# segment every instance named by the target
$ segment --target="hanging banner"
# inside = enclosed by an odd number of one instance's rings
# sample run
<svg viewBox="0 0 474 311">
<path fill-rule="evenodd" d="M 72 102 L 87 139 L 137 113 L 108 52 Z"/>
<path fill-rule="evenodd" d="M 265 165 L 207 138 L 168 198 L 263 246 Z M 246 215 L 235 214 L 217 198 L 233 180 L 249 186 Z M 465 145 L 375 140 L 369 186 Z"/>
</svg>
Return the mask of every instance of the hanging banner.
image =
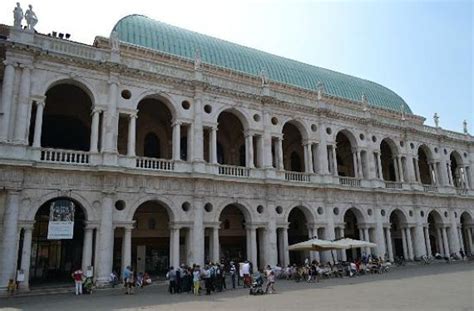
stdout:
<svg viewBox="0 0 474 311">
<path fill-rule="evenodd" d="M 75 206 L 73 202 L 69 200 L 59 200 L 52 203 L 50 207 L 50 213 L 48 227 L 48 239 L 52 240 L 67 239 L 73 239 L 74 220 L 74 216 Z"/>
</svg>

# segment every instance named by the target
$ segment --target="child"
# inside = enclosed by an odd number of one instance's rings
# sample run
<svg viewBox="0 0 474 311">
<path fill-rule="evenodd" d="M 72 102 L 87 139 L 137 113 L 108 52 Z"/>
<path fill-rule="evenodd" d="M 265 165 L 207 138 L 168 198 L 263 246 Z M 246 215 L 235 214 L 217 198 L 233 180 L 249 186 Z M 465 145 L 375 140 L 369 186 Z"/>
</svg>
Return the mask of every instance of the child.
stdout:
<svg viewBox="0 0 474 311">
<path fill-rule="evenodd" d="M 273 271 L 271 271 L 268 273 L 267 280 L 267 284 L 265 292 L 268 293 L 268 292 L 271 293 L 275 292 L 274 286 L 275 280 L 275 276 Z M 270 291 L 268 290 L 271 289 Z"/>
<path fill-rule="evenodd" d="M 8 285 L 7 286 L 8 294 L 12 296 L 13 295 L 15 294 L 16 288 L 16 284 L 13 279 L 9 279 Z"/>
</svg>

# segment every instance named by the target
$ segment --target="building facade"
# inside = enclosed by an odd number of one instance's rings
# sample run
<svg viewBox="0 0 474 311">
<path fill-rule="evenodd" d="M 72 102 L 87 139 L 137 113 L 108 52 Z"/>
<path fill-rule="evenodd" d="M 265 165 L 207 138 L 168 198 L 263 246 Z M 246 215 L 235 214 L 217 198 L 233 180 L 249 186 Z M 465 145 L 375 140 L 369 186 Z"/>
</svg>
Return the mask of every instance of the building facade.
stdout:
<svg viewBox="0 0 474 311">
<path fill-rule="evenodd" d="M 1 227 L 0 288 L 21 269 L 26 280 L 19 284 L 24 290 L 41 283 L 66 281 L 75 267 L 91 270 L 98 283 L 106 283 L 111 272 L 132 264 L 137 270 L 159 275 L 170 265 L 247 258 L 259 266 L 298 263 L 308 257 L 322 261 L 331 261 L 331 254 L 314 252 L 307 254 L 288 252 L 288 245 L 314 236 L 331 240 L 346 236 L 377 243 L 377 248 L 362 251 L 393 259 L 399 255 L 410 260 L 433 254 L 472 253 L 474 202 L 474 138 L 469 134 L 450 131 L 424 125 L 424 118 L 413 114 L 407 104 L 395 93 L 375 83 L 279 57 L 168 25 L 137 15 L 130 15 L 117 22 L 109 38 L 97 37 L 92 46 L 15 27 L 1 26 L 1 53 L 0 176 L 0 221 Z M 48 239 L 48 224 L 52 205 L 74 207 L 73 239 Z M 360 256 L 360 252 L 337 252 L 336 257 L 343 260 Z"/>
</svg>

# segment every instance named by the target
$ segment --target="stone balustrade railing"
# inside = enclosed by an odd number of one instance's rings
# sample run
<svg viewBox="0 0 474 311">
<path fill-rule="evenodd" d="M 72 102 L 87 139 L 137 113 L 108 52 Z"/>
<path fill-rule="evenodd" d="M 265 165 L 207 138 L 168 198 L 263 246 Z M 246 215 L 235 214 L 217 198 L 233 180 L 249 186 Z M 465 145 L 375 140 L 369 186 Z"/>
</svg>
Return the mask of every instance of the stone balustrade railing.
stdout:
<svg viewBox="0 0 474 311">
<path fill-rule="evenodd" d="M 79 57 L 94 60 L 105 60 L 109 58 L 109 56 L 105 54 L 105 52 L 91 46 L 86 45 L 66 40 L 50 37 L 42 36 L 37 38 L 42 41 L 38 42 L 42 48 L 47 51 Z"/>
<path fill-rule="evenodd" d="M 218 174 L 221 175 L 231 176 L 238 177 L 248 177 L 249 175 L 249 169 L 245 167 L 228 165 L 219 165 L 218 168 Z"/>
<path fill-rule="evenodd" d="M 353 187 L 361 187 L 361 179 L 352 177 L 339 177 L 339 183 L 342 185 Z"/>
<path fill-rule="evenodd" d="M 165 171 L 173 171 L 174 169 L 174 161 L 170 160 L 144 157 L 137 157 L 136 160 L 136 167 L 142 169 L 156 170 Z"/>
<path fill-rule="evenodd" d="M 53 163 L 63 163 L 81 165 L 85 165 L 89 164 L 89 153 L 84 151 L 64 150 L 58 149 L 42 148 L 41 150 L 40 159 L 41 161 Z"/>
<path fill-rule="evenodd" d="M 423 190 L 426 192 L 438 192 L 438 187 L 434 185 L 423 184 Z"/>
<path fill-rule="evenodd" d="M 385 181 L 385 188 L 390 189 L 402 189 L 402 183 L 400 182 L 389 181 Z"/>
<path fill-rule="evenodd" d="M 285 173 L 285 180 L 290 181 L 308 182 L 310 181 L 310 177 L 309 174 L 304 173 L 300 172 L 292 172 L 288 171 L 286 172 Z"/>
</svg>

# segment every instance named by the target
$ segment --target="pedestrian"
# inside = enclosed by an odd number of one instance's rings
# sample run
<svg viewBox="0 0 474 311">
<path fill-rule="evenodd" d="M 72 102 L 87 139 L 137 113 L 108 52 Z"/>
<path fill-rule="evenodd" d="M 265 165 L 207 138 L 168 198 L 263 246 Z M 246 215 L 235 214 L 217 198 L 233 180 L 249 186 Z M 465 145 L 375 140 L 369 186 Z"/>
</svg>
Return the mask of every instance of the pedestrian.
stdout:
<svg viewBox="0 0 474 311">
<path fill-rule="evenodd" d="M 275 280 L 275 276 L 273 271 L 270 271 L 267 277 L 267 283 L 265 293 L 274 293 L 275 291 L 274 286 Z M 270 292 L 269 290 L 270 288 Z"/>
<path fill-rule="evenodd" d="M 176 293 L 176 271 L 175 271 L 173 266 L 171 266 L 166 276 L 166 277 L 169 282 L 169 286 L 168 290 L 170 294 Z"/>
<path fill-rule="evenodd" d="M 200 295 L 200 287 L 201 275 L 200 266 L 198 265 L 194 268 L 193 275 L 193 289 L 194 295 Z"/>
<path fill-rule="evenodd" d="M 244 280 L 244 287 L 250 287 L 250 265 L 248 260 L 246 260 L 244 264 L 242 266 L 242 272 Z"/>
<path fill-rule="evenodd" d="M 230 264 L 230 273 L 231 277 L 232 287 L 234 289 L 236 288 L 236 284 L 237 270 L 235 265 L 233 261 L 231 261 Z"/>
<path fill-rule="evenodd" d="M 210 295 L 211 293 L 211 271 L 208 265 L 204 268 L 203 275 L 204 280 L 206 289 L 206 295 Z"/>
<path fill-rule="evenodd" d="M 9 279 L 7 287 L 8 293 L 11 296 L 13 296 L 15 293 L 17 286 L 16 281 L 15 283 L 13 279 Z"/>
<path fill-rule="evenodd" d="M 82 295 L 82 285 L 83 271 L 79 268 L 78 267 L 71 275 L 74 280 L 75 284 L 75 294 L 78 295 Z"/>
<path fill-rule="evenodd" d="M 134 280 L 133 269 L 130 267 L 132 266 L 127 266 L 124 270 L 123 275 L 123 279 L 126 290 L 125 294 L 127 294 L 132 295 L 133 293 Z"/>
<path fill-rule="evenodd" d="M 225 268 L 223 264 L 221 264 L 221 285 L 224 291 L 225 290 L 227 289 L 226 284 L 225 275 L 226 277 L 226 272 Z"/>
</svg>

